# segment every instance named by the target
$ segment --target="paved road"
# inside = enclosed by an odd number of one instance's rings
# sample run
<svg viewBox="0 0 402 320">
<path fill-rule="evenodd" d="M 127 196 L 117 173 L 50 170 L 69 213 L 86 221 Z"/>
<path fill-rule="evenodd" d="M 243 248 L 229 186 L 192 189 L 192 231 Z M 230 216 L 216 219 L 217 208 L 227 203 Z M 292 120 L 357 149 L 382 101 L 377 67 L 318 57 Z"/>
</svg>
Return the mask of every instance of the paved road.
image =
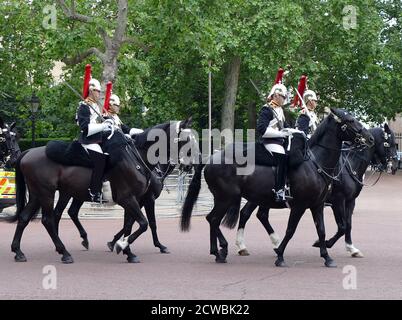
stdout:
<svg viewBox="0 0 402 320">
<path fill-rule="evenodd" d="M 275 257 L 268 238 L 255 216 L 251 218 L 245 235 L 251 256 L 241 257 L 236 254 L 234 230 L 222 229 L 230 244 L 227 264 L 216 264 L 209 254 L 209 240 L 208 225 L 203 216 L 193 217 L 191 232 L 181 234 L 178 229 L 178 219 L 162 217 L 158 220 L 160 239 L 173 253 L 163 256 L 152 245 L 151 236 L 149 231 L 137 241 L 135 252 L 141 259 L 141 264 L 128 264 L 121 255 L 107 252 L 105 244 L 121 225 L 121 220 L 83 220 L 90 237 L 90 251 L 84 251 L 77 233 L 71 221 L 62 219 L 61 236 L 76 262 L 71 265 L 63 265 L 54 250 L 49 237 L 40 222 L 32 222 L 23 237 L 22 248 L 29 261 L 25 263 L 15 263 L 10 252 L 10 244 L 15 226 L 0 222 L 0 299 L 157 299 L 402 299 L 402 171 L 396 176 L 386 176 L 374 187 L 365 189 L 358 201 L 355 213 L 353 234 L 354 244 L 365 254 L 365 258 L 351 258 L 346 254 L 342 240 L 329 252 L 338 264 L 338 268 L 330 269 L 325 268 L 316 248 L 310 246 L 316 238 L 315 228 L 309 212 L 303 217 L 295 236 L 290 243 L 285 257 L 290 267 L 283 269 L 274 267 Z M 286 210 L 272 210 L 271 221 L 279 234 L 284 235 L 288 214 Z M 43 289 L 44 276 L 43 268 L 48 265 L 54 266 L 57 273 L 57 289 Z M 347 281 L 351 271 L 350 266 L 356 269 L 356 289 L 344 290 L 343 283 L 353 285 L 353 280 Z M 326 209 L 326 219 L 327 233 L 331 234 L 336 230 L 330 210 Z"/>
</svg>

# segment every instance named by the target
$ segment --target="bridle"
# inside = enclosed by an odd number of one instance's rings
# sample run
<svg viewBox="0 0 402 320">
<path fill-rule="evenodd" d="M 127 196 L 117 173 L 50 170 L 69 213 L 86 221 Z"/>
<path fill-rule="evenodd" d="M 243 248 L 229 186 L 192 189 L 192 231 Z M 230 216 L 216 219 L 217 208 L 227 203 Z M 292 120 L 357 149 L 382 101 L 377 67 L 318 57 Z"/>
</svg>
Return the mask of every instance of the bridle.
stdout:
<svg viewBox="0 0 402 320">
<path fill-rule="evenodd" d="M 357 129 L 347 124 L 350 122 L 345 122 L 339 127 L 342 132 L 350 131 L 346 134 L 350 135 L 354 135 L 354 142 L 349 147 L 345 148 L 344 147 L 338 148 L 332 148 L 322 145 L 318 143 L 316 145 L 325 149 L 338 151 L 342 152 L 347 151 L 346 160 L 348 159 L 352 151 L 361 151 L 368 147 L 374 146 L 374 142 L 368 141 L 361 135 L 362 129 Z M 339 181 L 339 176 L 340 176 L 348 161 L 343 161 L 339 166 L 339 170 L 337 174 L 333 175 L 329 174 L 325 169 L 335 170 L 338 166 L 341 157 L 339 157 L 338 161 L 334 168 L 325 168 L 320 165 L 317 161 L 315 156 L 311 150 L 309 150 L 309 154 L 311 159 L 316 166 L 318 173 L 322 174 L 330 179 L 330 180 Z M 333 114 L 335 121 L 340 122 L 340 120 L 337 116 Z"/>
<path fill-rule="evenodd" d="M 353 169 L 352 165 L 348 159 L 344 159 L 348 164 L 347 168 L 353 179 L 359 184 L 363 186 L 367 186 L 371 187 L 375 185 L 380 179 L 383 172 L 388 168 L 390 163 L 392 167 L 392 161 L 397 155 L 392 155 L 391 150 L 391 145 L 390 141 L 391 134 L 389 134 L 383 130 L 383 140 L 381 143 L 383 144 L 385 152 L 385 161 L 386 165 L 384 165 L 384 161 L 379 160 L 379 162 L 376 162 L 377 157 L 373 160 L 368 160 L 359 156 L 358 154 L 355 154 L 355 157 L 359 157 L 360 160 L 365 161 L 367 165 L 370 164 L 373 170 L 372 177 L 376 172 L 380 172 L 378 176 L 374 183 L 370 184 L 366 184 L 358 179 L 356 175 L 357 175 L 356 171 Z"/>
</svg>

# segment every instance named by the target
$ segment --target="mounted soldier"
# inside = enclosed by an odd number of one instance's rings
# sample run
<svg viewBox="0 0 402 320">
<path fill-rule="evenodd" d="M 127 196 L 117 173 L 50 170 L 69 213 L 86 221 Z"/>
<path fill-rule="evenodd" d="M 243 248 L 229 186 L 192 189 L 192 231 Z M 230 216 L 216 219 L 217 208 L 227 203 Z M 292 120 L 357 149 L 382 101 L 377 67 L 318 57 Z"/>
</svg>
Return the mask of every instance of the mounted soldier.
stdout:
<svg viewBox="0 0 402 320">
<path fill-rule="evenodd" d="M 132 128 L 124 124 L 121 120 L 119 116 L 120 110 L 120 99 L 117 95 L 113 94 L 111 94 L 110 99 L 108 103 L 108 107 L 106 109 L 105 117 L 113 120 L 115 125 L 121 128 L 121 129 L 125 134 L 130 136 L 131 137 L 136 134 L 138 134 L 144 132 L 142 129 Z"/>
<path fill-rule="evenodd" d="M 303 95 L 303 103 L 304 101 L 303 107 L 299 116 L 296 124 L 297 128 L 305 133 L 309 139 L 317 127 L 319 122 L 315 110 L 317 106 L 317 100 L 318 102 L 317 96 L 315 92 L 311 90 L 306 90 Z"/>
<path fill-rule="evenodd" d="M 277 170 L 275 178 L 275 186 L 273 190 L 275 194 L 275 201 L 282 202 L 286 200 L 285 195 L 285 188 L 287 169 L 287 158 L 284 147 L 285 140 L 291 133 L 284 128 L 288 128 L 282 107 L 287 99 L 287 89 L 282 83 L 282 79 L 284 71 L 282 68 L 278 71 L 275 83 L 267 97 L 267 103 L 262 108 L 259 115 L 257 125 L 257 130 L 265 147 L 272 155 L 274 157 L 277 164 Z"/>
<path fill-rule="evenodd" d="M 102 151 L 102 132 L 105 131 L 110 130 L 113 125 L 113 121 L 109 119 L 103 121 L 100 108 L 98 104 L 100 98 L 101 88 L 100 82 L 96 79 L 92 78 L 90 81 L 90 68 L 89 66 L 89 73 L 87 67 L 84 82 L 84 93 L 83 91 L 84 100 L 79 103 L 79 105 L 76 116 L 76 120 L 81 130 L 78 141 L 88 153 L 91 161 L 94 166 L 88 191 L 89 191 L 89 197 L 92 202 L 102 202 L 101 190 L 102 188 L 102 180 L 105 168 L 107 155 Z"/>
</svg>

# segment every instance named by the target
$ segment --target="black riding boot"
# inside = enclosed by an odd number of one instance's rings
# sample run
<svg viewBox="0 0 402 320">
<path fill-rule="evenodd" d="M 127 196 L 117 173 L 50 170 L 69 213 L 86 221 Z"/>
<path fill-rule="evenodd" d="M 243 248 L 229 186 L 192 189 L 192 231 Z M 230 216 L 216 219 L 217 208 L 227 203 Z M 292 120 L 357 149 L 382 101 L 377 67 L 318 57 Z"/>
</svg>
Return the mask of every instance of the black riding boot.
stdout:
<svg viewBox="0 0 402 320">
<path fill-rule="evenodd" d="M 92 202 L 96 202 L 101 203 L 102 199 L 101 193 L 102 185 L 103 181 L 102 180 L 106 163 L 106 155 L 102 153 L 97 152 L 90 150 L 88 150 L 89 155 L 91 160 L 94 164 L 94 167 L 92 173 L 89 191 L 89 195 Z"/>
<path fill-rule="evenodd" d="M 286 200 L 285 195 L 285 187 L 287 175 L 287 155 L 285 154 L 273 153 L 274 156 L 277 162 L 277 165 L 275 179 L 275 186 L 273 191 L 275 192 L 275 201 L 278 202 L 282 202 Z"/>
</svg>

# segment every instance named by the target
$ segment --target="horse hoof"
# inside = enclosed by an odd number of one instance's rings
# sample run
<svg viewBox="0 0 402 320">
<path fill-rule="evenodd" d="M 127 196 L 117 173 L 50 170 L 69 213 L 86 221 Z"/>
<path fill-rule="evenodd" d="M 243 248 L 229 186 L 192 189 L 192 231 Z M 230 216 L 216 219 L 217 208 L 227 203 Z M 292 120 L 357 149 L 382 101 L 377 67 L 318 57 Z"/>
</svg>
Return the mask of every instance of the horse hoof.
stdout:
<svg viewBox="0 0 402 320">
<path fill-rule="evenodd" d="M 74 262 L 72 256 L 63 256 L 61 260 L 62 262 L 62 263 L 66 264 L 70 264 Z"/>
<path fill-rule="evenodd" d="M 325 264 L 326 267 L 331 268 L 336 268 L 337 266 L 334 260 L 330 259 L 326 259 Z"/>
<path fill-rule="evenodd" d="M 358 251 L 353 253 L 350 255 L 354 258 L 363 258 L 364 256 L 361 251 Z"/>
<path fill-rule="evenodd" d="M 86 239 L 81 242 L 81 243 L 83 247 L 87 250 L 89 250 L 89 243 L 87 239 Z"/>
<path fill-rule="evenodd" d="M 15 262 L 26 262 L 27 260 L 24 254 L 19 254 L 21 255 L 16 255 L 14 259 L 15 259 Z"/>
<path fill-rule="evenodd" d="M 110 251 L 113 252 L 114 251 L 114 247 L 113 242 L 107 242 L 107 245 Z"/>
<path fill-rule="evenodd" d="M 119 254 L 121 254 L 119 253 L 123 250 L 122 249 L 120 246 L 116 245 L 116 253 Z"/>
<path fill-rule="evenodd" d="M 221 259 L 226 259 L 226 258 L 228 254 L 228 252 L 226 248 L 222 249 L 220 249 L 219 252 L 219 256 L 223 258 Z"/>
<path fill-rule="evenodd" d="M 161 247 L 160 249 L 160 253 L 166 254 L 170 254 L 170 252 L 167 247 Z"/>
<path fill-rule="evenodd" d="M 250 254 L 247 249 L 242 249 L 238 251 L 238 254 L 241 256 L 249 256 Z"/>
<path fill-rule="evenodd" d="M 288 267 L 288 266 L 283 259 L 277 259 L 275 262 L 275 266 L 278 267 Z"/>
<path fill-rule="evenodd" d="M 216 262 L 217 263 L 227 263 L 227 262 L 226 258 L 219 256 L 218 257 L 217 256 L 215 260 Z"/>
<path fill-rule="evenodd" d="M 128 263 L 140 263 L 140 261 L 138 257 L 136 256 L 132 256 L 134 257 L 128 257 L 127 259 Z"/>
</svg>

